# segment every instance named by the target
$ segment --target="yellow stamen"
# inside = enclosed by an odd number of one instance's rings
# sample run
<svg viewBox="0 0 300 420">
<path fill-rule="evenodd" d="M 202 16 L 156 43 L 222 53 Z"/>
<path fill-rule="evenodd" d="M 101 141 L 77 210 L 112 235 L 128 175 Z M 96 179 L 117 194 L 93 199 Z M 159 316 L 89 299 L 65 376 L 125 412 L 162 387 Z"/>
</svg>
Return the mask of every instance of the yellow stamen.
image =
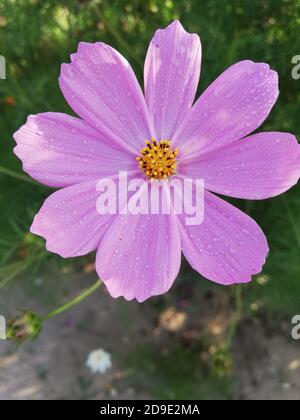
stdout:
<svg viewBox="0 0 300 420">
<path fill-rule="evenodd" d="M 140 156 L 136 157 L 136 159 L 139 163 L 139 167 L 145 174 L 149 179 L 165 179 L 174 174 L 176 170 L 177 163 L 176 158 L 178 154 L 178 148 L 174 149 L 171 149 L 171 142 L 167 140 L 158 141 L 152 137 L 151 141 L 146 140 L 146 147 L 143 147 L 140 151 Z"/>
</svg>

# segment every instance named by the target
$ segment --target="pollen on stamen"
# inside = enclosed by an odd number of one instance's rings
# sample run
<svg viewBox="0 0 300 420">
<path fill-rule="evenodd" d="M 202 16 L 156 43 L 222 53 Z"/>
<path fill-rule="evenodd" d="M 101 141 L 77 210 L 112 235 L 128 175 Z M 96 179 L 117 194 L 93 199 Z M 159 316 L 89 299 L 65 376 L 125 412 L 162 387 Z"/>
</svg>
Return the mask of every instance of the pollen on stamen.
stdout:
<svg viewBox="0 0 300 420">
<path fill-rule="evenodd" d="M 140 155 L 136 159 L 139 163 L 139 168 L 144 172 L 148 179 L 160 179 L 158 180 L 166 179 L 172 175 L 175 174 L 177 163 L 178 148 L 172 149 L 171 146 L 171 142 L 168 140 L 162 140 L 158 141 L 154 138 L 150 140 L 146 140 L 146 147 L 140 148 Z"/>
</svg>

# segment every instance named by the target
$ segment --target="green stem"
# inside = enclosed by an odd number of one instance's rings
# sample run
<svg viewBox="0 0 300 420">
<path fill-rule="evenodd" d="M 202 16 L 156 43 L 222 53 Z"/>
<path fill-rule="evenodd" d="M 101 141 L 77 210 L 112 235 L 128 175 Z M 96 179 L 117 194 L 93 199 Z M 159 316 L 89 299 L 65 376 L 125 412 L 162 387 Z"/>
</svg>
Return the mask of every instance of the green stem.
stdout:
<svg viewBox="0 0 300 420">
<path fill-rule="evenodd" d="M 43 185 L 39 184 L 27 176 L 22 174 L 20 174 L 14 171 L 9 169 L 2 166 L 0 166 L 0 173 L 7 175 L 14 178 L 31 184 L 34 185 L 42 186 Z"/>
<path fill-rule="evenodd" d="M 69 301 L 63 305 L 51 312 L 46 315 L 42 318 L 43 320 L 44 321 L 49 319 L 64 312 L 82 301 L 91 295 L 101 286 L 102 282 L 98 279 L 95 284 L 94 284 L 89 288 L 85 290 L 79 295 L 75 298 Z"/>
<path fill-rule="evenodd" d="M 235 288 L 235 305 L 236 305 L 235 309 L 235 313 L 233 317 L 232 323 L 231 323 L 228 335 L 225 341 L 225 345 L 224 346 L 227 351 L 230 347 L 237 327 L 242 315 L 242 290 L 241 285 L 237 285 Z"/>
</svg>

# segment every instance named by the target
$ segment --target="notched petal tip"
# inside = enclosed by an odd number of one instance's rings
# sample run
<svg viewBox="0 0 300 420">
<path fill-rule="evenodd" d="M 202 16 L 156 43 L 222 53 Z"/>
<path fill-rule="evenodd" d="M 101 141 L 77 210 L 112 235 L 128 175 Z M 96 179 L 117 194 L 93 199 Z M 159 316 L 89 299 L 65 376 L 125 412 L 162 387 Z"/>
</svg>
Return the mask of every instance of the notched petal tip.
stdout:
<svg viewBox="0 0 300 420">
<path fill-rule="evenodd" d="M 145 61 L 144 72 L 144 76 L 145 96 L 149 111 L 152 116 L 156 137 L 161 138 L 173 138 L 177 130 L 189 112 L 194 101 L 200 75 L 201 61 L 201 45 L 199 35 L 188 33 L 183 27 L 179 21 L 175 21 L 164 28 L 156 31 L 150 43 Z"/>
<path fill-rule="evenodd" d="M 106 44 L 100 42 L 92 43 L 80 42 L 76 52 L 71 55 L 71 63 L 62 63 L 59 78 L 59 84 L 62 92 L 70 107 L 79 117 L 114 143 L 132 153 L 136 153 L 136 149 L 148 138 L 152 136 L 151 122 L 142 92 L 131 66 L 123 56 L 113 48 Z"/>
<path fill-rule="evenodd" d="M 195 35 L 198 39 L 199 37 L 200 36 L 196 33 L 191 32 L 187 31 L 180 21 L 181 20 L 176 19 L 165 28 L 172 27 L 173 27 L 179 30 L 188 35 Z"/>
<path fill-rule="evenodd" d="M 63 258 L 66 258 L 69 257 L 62 252 L 58 252 L 51 244 L 48 238 L 47 239 L 47 234 L 45 233 L 43 228 L 40 223 L 40 220 L 39 213 L 35 215 L 35 216 L 29 230 L 30 232 L 31 233 L 42 238 L 45 242 L 45 247 L 48 252 L 57 254 L 58 255 Z"/>
<path fill-rule="evenodd" d="M 237 280 L 238 281 L 233 280 L 232 282 L 223 282 L 222 280 L 218 281 L 214 279 L 209 279 L 208 277 L 208 280 L 214 283 L 216 283 L 220 286 L 226 288 L 227 288 L 231 286 L 242 284 L 247 284 L 252 282 L 253 280 L 252 276 L 250 275 L 245 278 Z"/>
<path fill-rule="evenodd" d="M 184 27 L 179 20 L 174 20 L 168 25 L 166 27 L 157 29 L 154 33 L 154 35 L 150 43 L 154 43 L 156 47 L 157 45 L 157 38 L 158 38 L 165 33 L 167 33 L 173 31 L 180 33 L 184 36 L 189 37 L 189 38 L 194 40 L 195 43 L 199 43 L 199 47 L 201 51 L 201 44 L 199 35 L 196 33 L 187 31 Z"/>
<path fill-rule="evenodd" d="M 62 80 L 64 76 L 69 77 L 71 77 L 73 75 L 72 68 L 72 63 L 62 63 L 60 67 L 60 74 L 58 80 L 60 85 L 63 80 Z"/>
<path fill-rule="evenodd" d="M 185 226 L 183 218 L 179 216 L 181 227 L 182 249 L 183 253 L 192 267 L 207 279 L 219 284 L 229 285 L 237 283 L 246 283 L 250 281 L 252 276 L 261 272 L 262 268 L 265 263 L 269 250 L 267 239 L 262 230 L 255 221 L 235 207 L 213 194 L 205 192 L 205 218 L 203 224 L 192 226 Z"/>
<path fill-rule="evenodd" d="M 148 293 L 143 293 L 135 292 L 137 293 L 128 292 L 127 290 L 120 292 L 119 288 L 114 286 L 114 282 L 118 281 L 115 279 L 111 279 L 107 280 L 103 279 L 103 275 L 102 274 L 101 269 L 98 270 L 96 265 L 96 270 L 99 276 L 102 280 L 110 296 L 115 299 L 123 298 L 127 301 L 136 301 L 139 303 L 143 303 L 147 301 L 152 298 L 160 296 L 165 294 L 171 289 L 172 285 L 159 291 Z"/>
<path fill-rule="evenodd" d="M 65 256 L 63 252 L 58 252 L 51 244 L 47 238 L 47 236 L 44 232 L 43 228 L 40 226 L 39 215 L 40 214 L 36 214 L 32 223 L 29 230 L 31 234 L 38 236 L 41 238 L 45 241 L 45 247 L 48 252 L 57 254 L 58 255 L 63 258 L 67 258 L 68 257 L 66 254 Z"/>
<path fill-rule="evenodd" d="M 173 218 L 168 215 L 128 215 L 123 218 L 117 217 L 106 233 L 98 249 L 96 260 L 96 271 L 106 286 L 111 296 L 115 297 L 123 297 L 127 300 L 135 300 L 143 302 L 153 296 L 164 294 L 169 290 L 178 274 L 181 261 L 181 249 L 180 236 L 177 224 L 177 219 Z"/>
<path fill-rule="evenodd" d="M 24 124 L 23 124 L 14 132 L 12 136 L 17 144 L 22 141 L 24 131 L 28 125 L 34 121 L 35 114 L 31 114 L 29 115 L 28 115 L 26 120 Z"/>
<path fill-rule="evenodd" d="M 22 127 L 21 127 L 13 133 L 13 136 L 12 136 L 16 143 L 19 144 L 17 143 L 21 140 L 21 136 L 22 130 L 21 132 Z M 15 148 L 12 150 L 15 150 L 16 146 Z"/>
<path fill-rule="evenodd" d="M 184 139 L 183 145 L 187 151 L 185 157 L 190 158 L 219 149 L 224 146 L 245 137 L 254 131 L 265 121 L 272 109 L 279 95 L 278 74 L 265 63 L 259 63 L 249 60 L 243 60 L 229 66 L 203 93 L 193 106 L 191 111 L 175 134 L 174 142 Z"/>
</svg>

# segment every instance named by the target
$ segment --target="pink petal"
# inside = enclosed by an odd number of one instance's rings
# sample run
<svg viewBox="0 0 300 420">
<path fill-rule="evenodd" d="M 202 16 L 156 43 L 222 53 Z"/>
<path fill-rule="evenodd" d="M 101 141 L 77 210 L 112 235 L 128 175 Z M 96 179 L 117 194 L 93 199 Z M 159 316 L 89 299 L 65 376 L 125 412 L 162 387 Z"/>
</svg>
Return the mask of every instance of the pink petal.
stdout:
<svg viewBox="0 0 300 420">
<path fill-rule="evenodd" d="M 135 153 L 152 134 L 147 110 L 143 94 L 131 67 L 125 58 L 114 49 L 103 43 L 80 43 L 76 54 L 71 55 L 71 63 L 62 65 L 59 81 L 63 93 L 69 104 L 76 113 L 100 132 L 103 136 L 108 138 L 112 143 L 119 144 Z"/>
<path fill-rule="evenodd" d="M 168 291 L 176 277 L 180 267 L 181 255 L 180 236 L 175 216 L 165 215 L 128 215 L 118 216 L 113 224 L 107 232 L 98 250 L 96 265 L 99 276 L 104 281 L 111 296 L 116 297 L 124 296 L 126 300 L 137 299 L 140 303 L 152 296 L 162 294 Z"/>
<path fill-rule="evenodd" d="M 145 89 L 145 95 L 148 108 L 153 116 L 157 139 L 172 139 L 175 130 L 183 120 L 187 112 L 193 103 L 199 79 L 201 60 L 201 46 L 199 37 L 195 34 L 190 34 L 185 31 L 179 21 L 175 21 L 166 28 L 156 32 L 149 46 L 146 58 L 144 71 Z"/>
<path fill-rule="evenodd" d="M 210 85 L 197 101 L 186 119 L 176 134 L 176 143 L 180 144 L 184 139 L 184 147 L 181 153 L 187 157 L 217 149 L 247 135 L 259 127 L 265 120 L 276 101 L 279 93 L 278 88 L 278 76 L 276 72 L 270 69 L 268 65 L 263 63 L 256 63 L 246 60 L 233 65 L 229 68 Z"/>
<path fill-rule="evenodd" d="M 121 149 L 112 143 L 100 133 L 82 120 L 64 114 L 51 112 L 29 116 L 26 124 L 21 127 L 14 135 L 17 145 L 14 150 L 15 154 L 22 160 L 24 171 L 40 182 L 53 187 L 63 187 L 93 179 L 115 174 L 122 170 L 136 169 L 136 162 L 134 156 L 125 150 Z"/>
<path fill-rule="evenodd" d="M 275 132 L 262 132 L 237 141 L 220 149 L 203 155 L 198 158 L 183 162 L 180 167 L 180 173 L 187 177 L 204 179 L 206 189 L 233 197 L 251 199 L 262 199 L 275 196 L 284 192 L 296 184 L 300 176 L 300 147 L 295 136 L 287 133 Z"/>
<path fill-rule="evenodd" d="M 252 275 L 260 272 L 265 261 L 268 251 L 268 245 L 265 236 L 260 228 L 253 219 L 223 200 L 208 192 L 205 192 L 205 203 L 204 222 L 199 225 L 186 226 L 183 217 L 179 216 L 181 223 L 182 250 L 185 256 L 192 267 L 205 277 L 217 283 L 225 285 L 236 283 L 250 282 Z"/>
<path fill-rule="evenodd" d="M 72 186 L 59 190 L 47 198 L 39 212 L 35 217 L 34 221 L 31 227 L 31 232 L 45 238 L 47 242 L 46 245 L 48 251 L 56 253 L 64 257 L 72 257 L 84 255 L 92 251 L 96 250 L 104 234 L 113 220 L 115 216 L 111 215 L 99 215 L 96 210 L 96 201 L 100 194 L 96 190 L 97 181 L 88 181 L 83 183 Z"/>
</svg>

